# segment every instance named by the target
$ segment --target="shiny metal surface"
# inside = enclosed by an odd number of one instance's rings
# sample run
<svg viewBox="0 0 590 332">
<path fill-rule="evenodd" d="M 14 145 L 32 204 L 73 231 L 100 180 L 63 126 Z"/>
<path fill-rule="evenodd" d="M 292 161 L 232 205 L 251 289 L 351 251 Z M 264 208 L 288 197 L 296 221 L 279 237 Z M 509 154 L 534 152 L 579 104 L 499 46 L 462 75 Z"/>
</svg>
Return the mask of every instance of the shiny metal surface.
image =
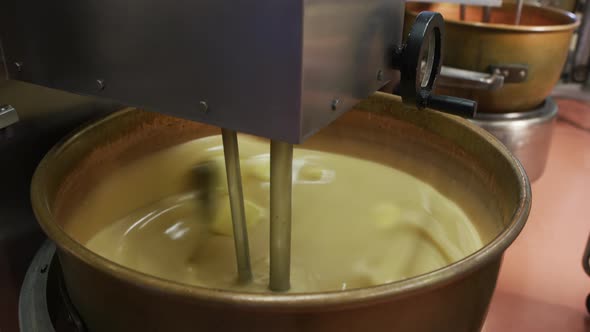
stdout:
<svg viewBox="0 0 590 332">
<path fill-rule="evenodd" d="M 1 130 L 17 122 L 18 122 L 19 118 L 16 109 L 10 105 L 0 105 L 0 130 Z"/>
<path fill-rule="evenodd" d="M 443 66 L 437 81 L 437 86 L 442 87 L 468 88 L 473 89 L 496 90 L 502 87 L 504 83 L 504 77 L 500 73 L 494 72 L 490 74 Z"/>
<path fill-rule="evenodd" d="M 557 105 L 552 98 L 547 98 L 541 108 L 532 111 L 519 113 L 489 114 L 480 113 L 473 119 L 469 120 L 487 130 L 500 140 L 520 161 L 525 169 L 530 180 L 534 181 L 541 177 L 544 171 L 551 144 L 553 129 L 558 111 Z"/>
<path fill-rule="evenodd" d="M 45 240 L 31 261 L 21 288 L 18 307 L 19 317 L 18 321 L 19 327 L 18 332 L 88 332 L 71 302 L 67 293 L 64 289 L 64 284 L 60 266 L 57 256 L 55 244 L 49 240 Z"/>
<path fill-rule="evenodd" d="M 504 78 L 504 83 L 518 83 L 525 82 L 528 77 L 528 64 L 496 64 L 490 66 L 490 71 L 494 73 L 501 74 Z"/>
<path fill-rule="evenodd" d="M 222 136 L 226 170 L 229 197 L 232 220 L 234 244 L 235 248 L 238 277 L 238 280 L 243 283 L 251 281 L 252 276 L 246 220 L 244 205 L 244 197 L 243 193 L 237 133 L 232 130 L 222 128 Z"/>
<path fill-rule="evenodd" d="M 48 293 L 49 268 L 56 251 L 55 245 L 49 241 L 46 241 L 30 263 L 30 265 L 25 277 L 19 299 L 19 323 L 21 331 L 50 332 L 54 332 L 52 318 L 48 310 L 49 303 L 55 303 Z"/>
<path fill-rule="evenodd" d="M 269 288 L 273 291 L 288 291 L 290 287 L 291 242 L 292 194 L 292 175 L 293 145 L 288 143 L 272 140 L 270 150 L 271 161 L 270 176 L 270 250 L 269 256 L 270 260 L 270 283 Z"/>
<path fill-rule="evenodd" d="M 341 0 L 285 1 L 265 0 L 246 2 L 203 0 L 173 5 L 162 0 L 98 1 L 67 0 L 51 3 L 40 0 L 8 0 L 0 2 L 0 26 L 7 63 L 23 63 L 19 72 L 14 65 L 8 68 L 12 78 L 67 91 L 104 98 L 230 129 L 294 143 L 298 143 L 332 121 L 395 77 L 388 65 L 387 51 L 400 44 L 403 21 L 403 0 Z M 333 98 L 341 100 L 337 112 L 330 111 Z M 207 113 L 198 111 L 202 100 L 209 104 Z M 386 72 L 381 81 L 376 78 L 380 70 Z"/>
<path fill-rule="evenodd" d="M 521 21 L 522 11 L 524 3 L 524 0 L 516 0 L 516 6 L 515 19 L 514 23 L 515 25 L 519 25 Z"/>
<path fill-rule="evenodd" d="M 393 155 L 399 155 L 394 166 L 429 183 L 443 194 L 459 204 L 477 225 L 487 230 L 481 233 L 486 246 L 469 257 L 439 270 L 413 278 L 374 287 L 336 292 L 301 294 L 257 294 L 192 287 L 148 276 L 113 263 L 93 253 L 65 233 L 61 225 L 69 211 L 83 200 L 87 189 L 110 171 L 99 165 L 115 160 L 140 158 L 157 150 L 196 138 L 216 134 L 216 128 L 153 113 L 131 110 L 120 112 L 84 128 L 52 149 L 37 169 L 31 192 L 35 213 L 45 232 L 57 244 L 68 293 L 91 331 L 161 330 L 172 331 L 194 331 L 196 322 L 201 330 L 288 331 L 327 331 L 468 332 L 480 330 L 494 289 L 503 253 L 520 232 L 526 221 L 531 202 L 529 182 L 521 165 L 498 140 L 484 130 L 458 117 L 437 112 L 409 110 L 394 96 L 379 93 L 360 104 L 306 142 L 305 147 L 321 149 L 323 140 L 329 140 L 329 152 L 350 154 L 368 160 L 383 158 L 360 148 L 350 151 L 350 145 L 344 146 L 346 141 L 380 145 Z"/>
<path fill-rule="evenodd" d="M 493 91 L 477 89 L 440 87 L 436 90 L 440 93 L 474 100 L 478 102 L 478 113 L 504 113 L 529 111 L 538 108 L 549 95 L 560 77 L 568 54 L 572 35 L 579 22 L 574 14 L 558 9 L 528 5 L 524 5 L 520 25 L 514 25 L 516 8 L 515 4 L 506 2 L 502 7 L 492 9 L 491 19 L 490 23 L 481 23 L 482 8 L 475 6 L 466 6 L 466 20 L 460 20 L 460 6 L 449 4 L 427 4 L 407 3 L 406 21 L 411 21 L 419 11 L 431 10 L 440 12 L 445 18 L 446 26 L 444 60 L 446 66 L 480 72 L 488 72 L 490 67 L 505 64 L 528 65 L 528 72 L 524 82 L 510 84 L 506 78 L 503 88 Z"/>
<path fill-rule="evenodd" d="M 493 91 L 501 88 L 508 83 L 518 83 L 525 82 L 528 76 L 528 65 L 512 65 L 493 65 L 488 67 L 488 72 L 486 73 L 467 70 L 446 66 L 441 67 L 441 71 L 437 81 L 437 86 L 443 88 L 463 88 L 468 89 Z"/>
</svg>

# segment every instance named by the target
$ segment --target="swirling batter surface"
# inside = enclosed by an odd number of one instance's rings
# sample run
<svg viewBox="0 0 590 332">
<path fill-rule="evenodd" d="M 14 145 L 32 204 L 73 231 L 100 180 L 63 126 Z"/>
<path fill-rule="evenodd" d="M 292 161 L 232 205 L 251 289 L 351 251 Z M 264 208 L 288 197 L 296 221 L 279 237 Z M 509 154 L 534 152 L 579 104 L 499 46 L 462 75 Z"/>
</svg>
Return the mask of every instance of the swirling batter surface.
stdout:
<svg viewBox="0 0 590 332">
<path fill-rule="evenodd" d="M 248 136 L 240 136 L 240 151 L 247 220 L 254 280 L 250 285 L 237 285 L 235 255 L 221 140 L 220 135 L 195 140 L 159 152 L 120 168 L 102 181 L 72 215 L 68 225 L 107 224 L 84 244 L 107 259 L 144 273 L 183 283 L 220 289 L 235 289 L 258 292 L 268 291 L 269 196 L 270 168 L 268 143 Z M 292 292 L 310 292 L 347 289 L 382 284 L 407 278 L 435 270 L 461 259 L 482 247 L 482 241 L 478 231 L 459 207 L 427 184 L 412 176 L 385 165 L 342 155 L 295 148 L 293 164 L 292 268 Z M 197 162 L 215 159 L 219 172 L 213 220 L 204 220 L 197 199 L 198 184 L 194 184 L 191 173 Z"/>
</svg>

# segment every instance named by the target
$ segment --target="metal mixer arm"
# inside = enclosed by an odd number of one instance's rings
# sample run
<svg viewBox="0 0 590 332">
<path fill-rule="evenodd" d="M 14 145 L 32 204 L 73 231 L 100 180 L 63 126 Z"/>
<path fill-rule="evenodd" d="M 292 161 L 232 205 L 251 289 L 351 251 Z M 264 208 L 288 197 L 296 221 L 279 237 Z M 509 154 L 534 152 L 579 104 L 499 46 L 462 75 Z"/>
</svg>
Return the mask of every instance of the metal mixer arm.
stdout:
<svg viewBox="0 0 590 332">
<path fill-rule="evenodd" d="M 456 68 L 444 66 L 442 66 L 440 75 L 437 81 L 437 85 L 448 87 L 467 88 L 474 89 L 489 90 L 491 91 L 496 90 L 502 87 L 504 83 L 504 76 L 496 72 L 490 74 Z"/>
</svg>

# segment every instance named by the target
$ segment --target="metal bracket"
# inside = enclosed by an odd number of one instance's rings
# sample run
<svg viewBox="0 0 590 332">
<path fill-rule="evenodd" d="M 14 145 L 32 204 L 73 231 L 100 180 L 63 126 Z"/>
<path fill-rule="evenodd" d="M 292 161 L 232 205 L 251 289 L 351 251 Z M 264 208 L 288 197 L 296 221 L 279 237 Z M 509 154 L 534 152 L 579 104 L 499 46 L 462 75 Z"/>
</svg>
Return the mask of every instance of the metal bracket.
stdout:
<svg viewBox="0 0 590 332">
<path fill-rule="evenodd" d="M 502 75 L 504 78 L 504 83 L 519 83 L 523 82 L 527 79 L 528 75 L 528 65 L 524 64 L 504 64 L 500 65 L 489 65 L 489 72 L 495 74 Z"/>
<path fill-rule="evenodd" d="M 495 73 L 490 74 L 443 66 L 440 73 L 437 83 L 439 86 L 461 88 L 484 90 L 489 90 L 491 91 L 496 90 L 502 87 L 504 82 L 504 78 L 501 74 Z"/>
<path fill-rule="evenodd" d="M 0 105 L 0 130 L 5 128 L 19 121 L 19 118 L 15 108 L 9 105 Z"/>
<path fill-rule="evenodd" d="M 527 80 L 528 74 L 528 65 L 516 64 L 507 64 L 505 65 L 490 65 L 488 68 L 488 73 L 484 73 L 445 66 L 442 67 L 437 83 L 440 86 L 455 88 L 462 88 L 493 91 L 502 88 L 505 83 L 521 83 Z"/>
</svg>

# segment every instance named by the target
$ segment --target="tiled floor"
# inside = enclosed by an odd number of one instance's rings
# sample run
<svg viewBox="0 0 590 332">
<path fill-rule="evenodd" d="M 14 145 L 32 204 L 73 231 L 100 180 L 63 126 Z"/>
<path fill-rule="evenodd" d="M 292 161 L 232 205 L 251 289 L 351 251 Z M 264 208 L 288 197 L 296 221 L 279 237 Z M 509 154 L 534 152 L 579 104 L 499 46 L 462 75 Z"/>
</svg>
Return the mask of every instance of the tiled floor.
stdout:
<svg viewBox="0 0 590 332">
<path fill-rule="evenodd" d="M 590 131 L 575 127 L 569 121 L 559 120 L 556 125 L 548 162 L 544 175 L 532 185 L 533 199 L 531 214 L 523 232 L 506 254 L 498 285 L 485 326 L 485 332 L 525 332 L 590 331 L 590 317 L 585 310 L 585 298 L 590 292 L 590 277 L 585 274 L 581 264 L 581 259 L 590 231 Z M 568 101 L 560 101 L 560 115 L 582 126 L 590 125 L 590 104 Z"/>
</svg>

